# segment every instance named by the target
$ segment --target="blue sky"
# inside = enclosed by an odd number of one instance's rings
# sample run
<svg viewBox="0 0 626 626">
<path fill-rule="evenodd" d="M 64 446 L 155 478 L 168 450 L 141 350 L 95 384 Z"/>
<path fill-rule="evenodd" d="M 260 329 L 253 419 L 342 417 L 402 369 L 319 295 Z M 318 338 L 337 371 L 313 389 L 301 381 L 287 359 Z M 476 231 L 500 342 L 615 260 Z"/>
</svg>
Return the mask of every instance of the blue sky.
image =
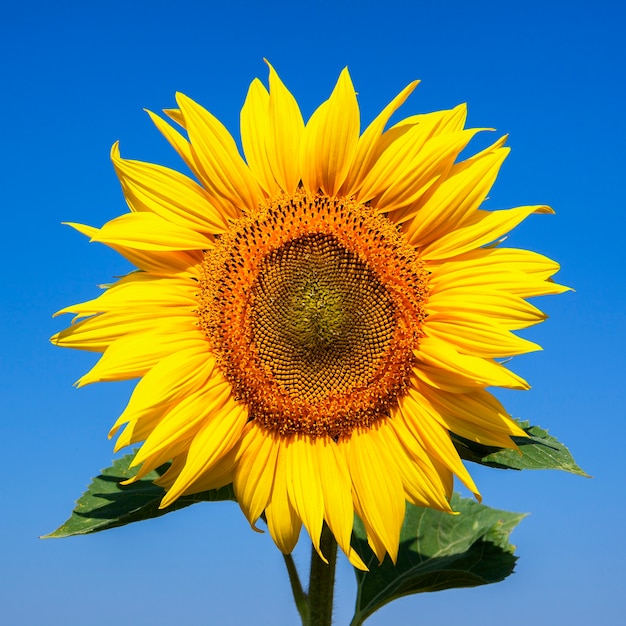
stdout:
<svg viewBox="0 0 626 626">
<path fill-rule="evenodd" d="M 0 540 L 0 604 L 6 623 L 14 625 L 82 624 L 292 624 L 297 622 L 280 556 L 268 536 L 253 533 L 235 504 L 200 505 L 150 522 L 87 537 L 50 541 L 36 539 L 62 522 L 91 476 L 110 463 L 113 445 L 105 437 L 133 387 L 127 383 L 74 389 L 71 384 L 93 364 L 93 355 L 54 348 L 47 341 L 66 321 L 51 318 L 52 311 L 95 296 L 97 285 L 129 270 L 118 256 L 60 225 L 63 220 L 99 225 L 126 210 L 108 155 L 111 144 L 119 138 L 123 155 L 178 167 L 177 158 L 141 110 L 171 107 L 178 90 L 204 104 L 236 134 L 239 112 L 252 77 L 267 78 L 263 57 L 269 58 L 307 115 L 328 96 L 341 69 L 348 64 L 359 95 L 363 120 L 367 122 L 406 84 L 417 77 L 423 81 L 403 109 L 404 115 L 469 103 L 469 124 L 509 133 L 512 151 L 492 192 L 491 209 L 547 202 L 558 214 L 529 218 L 510 238 L 511 245 L 536 249 L 562 263 L 561 280 L 577 292 L 540 301 L 550 320 L 524 334 L 546 350 L 513 360 L 512 367 L 533 384 L 532 391 L 500 394 L 512 414 L 552 430 L 594 479 L 551 472 L 518 473 L 472 468 L 487 505 L 531 514 L 512 535 L 520 557 L 516 574 L 497 586 L 408 597 L 381 610 L 367 624 L 543 624 L 617 624 L 626 609 L 623 580 L 625 502 L 623 357 L 626 352 L 623 237 L 624 202 L 624 4 L 617 2 L 415 2 L 231 2 L 217 8 L 206 2 L 5 2 L 0 25 L 0 84 L 5 118 L 2 143 L 3 287 L 1 376 L 4 477 Z M 346 561 L 339 563 L 336 624 L 346 624 L 351 614 L 355 585 Z M 308 548 L 302 545 L 295 557 L 302 566 L 308 564 Z"/>
</svg>

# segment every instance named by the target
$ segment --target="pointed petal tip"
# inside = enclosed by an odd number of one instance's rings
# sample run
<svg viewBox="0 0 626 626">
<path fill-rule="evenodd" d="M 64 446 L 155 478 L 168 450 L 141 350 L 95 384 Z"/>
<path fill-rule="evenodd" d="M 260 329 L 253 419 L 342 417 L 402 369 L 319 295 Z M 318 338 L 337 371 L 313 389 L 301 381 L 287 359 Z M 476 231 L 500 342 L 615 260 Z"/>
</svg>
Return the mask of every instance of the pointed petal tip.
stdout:
<svg viewBox="0 0 626 626">
<path fill-rule="evenodd" d="M 257 527 L 258 520 L 254 521 L 255 522 L 250 522 L 250 520 L 248 520 L 250 524 L 251 529 L 255 532 L 259 533 L 260 534 L 265 534 L 265 531 L 262 529 Z"/>
<path fill-rule="evenodd" d="M 169 493 L 168 491 L 159 504 L 158 509 L 162 510 L 170 506 L 176 498 L 173 497 L 168 499 Z"/>
<path fill-rule="evenodd" d="M 88 380 L 86 376 L 83 376 L 73 383 L 73 386 L 78 389 L 88 385 L 91 381 Z"/>
<path fill-rule="evenodd" d="M 551 215 L 556 213 L 552 207 L 545 205 L 538 205 L 533 212 L 535 214 L 549 214 Z"/>
<path fill-rule="evenodd" d="M 322 552 L 319 546 L 319 539 L 317 543 L 318 544 L 313 544 L 318 555 L 323 562 L 328 565 L 330 563 L 329 562 Z"/>
<path fill-rule="evenodd" d="M 369 569 L 362 560 L 360 556 L 353 550 L 351 550 L 347 557 L 353 567 L 360 570 L 365 572 L 369 572 Z"/>
<path fill-rule="evenodd" d="M 142 463 L 143 459 L 140 458 L 141 449 L 140 449 L 129 464 L 129 468 L 133 468 L 138 466 Z"/>
<path fill-rule="evenodd" d="M 341 82 L 346 81 L 348 85 L 353 86 L 353 84 L 349 70 L 347 64 L 341 71 L 339 76 L 338 83 Z"/>
<path fill-rule="evenodd" d="M 85 236 L 89 237 L 90 241 L 93 241 L 93 237 L 98 233 L 99 229 L 79 223 L 69 222 L 62 222 L 62 225 L 66 225 L 72 228 Z"/>
<path fill-rule="evenodd" d="M 400 93 L 396 98 L 401 97 L 401 101 L 398 106 L 398 107 L 402 105 L 406 99 L 410 96 L 417 86 L 421 83 L 421 79 L 415 79 L 405 86 Z"/>
<path fill-rule="evenodd" d="M 398 553 L 399 549 L 399 544 L 394 551 L 393 552 L 393 553 L 389 552 L 387 553 L 389 556 L 394 566 L 397 564 Z M 379 558 L 379 565 L 382 565 L 383 560 L 384 562 L 384 555 L 385 557 L 384 553 L 382 559 Z"/>
<path fill-rule="evenodd" d="M 186 103 L 193 102 L 192 99 L 183 93 L 179 91 L 175 91 L 175 99 L 178 105 L 181 106 Z"/>
<path fill-rule="evenodd" d="M 263 60 L 266 65 L 268 69 L 269 74 L 269 78 L 270 84 L 277 79 L 280 83 L 281 82 L 279 77 L 278 74 L 273 66 L 268 59 L 264 57 Z"/>
<path fill-rule="evenodd" d="M 118 438 L 118 442 L 117 440 L 114 445 L 113 452 L 116 453 L 126 447 L 125 443 L 124 445 Z M 120 427 L 115 427 L 110 430 L 108 434 L 108 438 L 111 439 L 117 432 L 119 428 Z"/>
<path fill-rule="evenodd" d="M 501 142 L 501 145 L 505 145 L 503 144 L 507 141 L 509 137 L 509 133 L 506 133 L 497 141 Z"/>
<path fill-rule="evenodd" d="M 112 144 L 110 152 L 110 157 L 112 161 L 119 160 L 121 157 L 120 158 L 119 140 L 117 140 Z"/>
</svg>

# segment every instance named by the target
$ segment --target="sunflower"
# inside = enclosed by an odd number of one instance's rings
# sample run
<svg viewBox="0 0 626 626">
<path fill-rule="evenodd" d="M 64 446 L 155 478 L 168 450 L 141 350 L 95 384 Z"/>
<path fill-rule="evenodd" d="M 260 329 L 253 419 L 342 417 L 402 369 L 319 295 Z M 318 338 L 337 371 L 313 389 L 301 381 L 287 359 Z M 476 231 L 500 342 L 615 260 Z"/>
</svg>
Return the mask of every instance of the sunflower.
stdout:
<svg viewBox="0 0 626 626">
<path fill-rule="evenodd" d="M 355 513 L 362 521 L 377 559 L 396 558 L 406 502 L 448 511 L 454 476 L 480 497 L 452 442 L 450 433 L 490 446 L 514 448 L 511 437 L 525 435 L 486 387 L 529 388 L 526 382 L 497 360 L 540 348 L 511 332 L 541 322 L 546 316 L 525 299 L 567 290 L 550 279 L 559 265 L 538 253 L 498 246 L 500 238 L 532 213 L 552 213 L 548 206 L 530 206 L 494 211 L 480 209 L 508 152 L 504 138 L 464 161 L 457 158 L 480 129 L 465 129 L 466 106 L 406 118 L 389 128 L 388 120 L 418 84 L 413 81 L 389 103 L 361 135 L 357 96 L 346 68 L 331 94 L 305 123 L 295 99 L 269 65 L 269 90 L 256 78 L 251 84 L 239 118 L 244 159 L 231 135 L 214 116 L 185 95 L 177 94 L 178 108 L 164 112 L 181 130 L 149 112 L 153 122 L 181 157 L 195 178 L 158 165 L 121 158 L 117 143 L 110 154 L 130 211 L 97 228 L 71 223 L 79 232 L 116 250 L 137 268 L 92 300 L 62 309 L 76 316 L 70 327 L 52 337 L 54 344 L 103 353 L 97 363 L 77 384 L 140 378 L 110 436 L 122 428 L 115 450 L 143 441 L 134 459 L 138 479 L 167 462 L 172 464 L 158 482 L 166 491 L 162 508 L 181 496 L 232 484 L 240 506 L 253 528 L 263 514 L 272 538 L 284 554 L 293 551 L 303 524 L 318 552 L 324 522 L 355 567 L 365 566 L 349 544 Z"/>
</svg>

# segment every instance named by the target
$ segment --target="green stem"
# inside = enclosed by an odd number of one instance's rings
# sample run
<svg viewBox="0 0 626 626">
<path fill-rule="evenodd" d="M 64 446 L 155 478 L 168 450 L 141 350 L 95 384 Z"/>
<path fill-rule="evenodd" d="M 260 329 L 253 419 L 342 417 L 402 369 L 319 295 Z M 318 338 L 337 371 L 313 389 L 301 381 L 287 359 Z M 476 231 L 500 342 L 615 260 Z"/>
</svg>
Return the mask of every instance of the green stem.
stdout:
<svg viewBox="0 0 626 626">
<path fill-rule="evenodd" d="M 335 568 L 337 553 L 337 543 L 329 528 L 324 524 L 321 536 L 320 547 L 322 553 L 328 559 L 328 563 L 323 562 L 313 547 L 312 551 L 309 589 L 308 593 L 309 621 L 303 623 L 309 626 L 332 626 L 333 597 L 335 574 Z"/>
<path fill-rule="evenodd" d="M 296 567 L 291 554 L 283 554 L 284 559 L 288 573 L 291 586 L 292 592 L 296 606 L 302 620 L 303 625 L 310 623 L 309 616 L 310 610 L 307 595 L 304 593 Z"/>
</svg>

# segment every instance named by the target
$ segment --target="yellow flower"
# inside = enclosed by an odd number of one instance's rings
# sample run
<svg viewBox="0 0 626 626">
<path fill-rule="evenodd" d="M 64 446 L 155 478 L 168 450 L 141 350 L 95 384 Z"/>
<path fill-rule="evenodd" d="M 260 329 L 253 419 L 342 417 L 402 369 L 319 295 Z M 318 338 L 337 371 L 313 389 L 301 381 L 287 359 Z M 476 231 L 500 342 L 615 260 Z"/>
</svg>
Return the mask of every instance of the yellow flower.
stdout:
<svg viewBox="0 0 626 626">
<path fill-rule="evenodd" d="M 528 388 L 527 383 L 496 360 L 540 348 L 511 332 L 538 323 L 546 317 L 525 298 L 566 291 L 549 279 L 559 265 L 539 254 L 493 244 L 532 213 L 550 213 L 548 206 L 528 206 L 492 212 L 480 208 L 508 151 L 503 138 L 463 162 L 456 159 L 479 129 L 464 129 L 466 106 L 407 118 L 386 130 L 389 118 L 415 88 L 411 82 L 360 135 L 359 104 L 347 69 L 343 71 L 333 92 L 305 124 L 296 101 L 270 65 L 269 92 L 258 79 L 251 83 L 241 115 L 242 158 L 231 135 L 217 119 L 184 94 L 177 95 L 178 109 L 164 111 L 187 135 L 150 113 L 152 120 L 181 156 L 196 180 L 162 166 L 122 158 L 116 143 L 111 156 L 131 211 L 99 228 L 73 224 L 82 233 L 117 250 L 139 269 L 108 287 L 98 298 L 61 310 L 82 319 L 53 337 L 54 344 L 104 353 L 94 367 L 77 384 L 140 378 L 128 405 L 110 432 L 113 436 L 124 423 L 115 450 L 143 441 L 134 461 L 141 477 L 169 460 L 173 464 L 159 482 L 166 490 L 163 508 L 182 495 L 233 484 L 241 508 L 253 526 L 264 512 L 272 538 L 285 554 L 294 549 L 303 523 L 317 550 L 324 521 L 354 566 L 365 567 L 349 544 L 355 513 L 362 521 L 377 558 L 396 558 L 406 502 L 448 511 L 454 474 L 478 497 L 478 491 L 452 444 L 449 432 L 486 445 L 515 447 L 510 437 L 525 435 L 485 387 Z"/>
</svg>

